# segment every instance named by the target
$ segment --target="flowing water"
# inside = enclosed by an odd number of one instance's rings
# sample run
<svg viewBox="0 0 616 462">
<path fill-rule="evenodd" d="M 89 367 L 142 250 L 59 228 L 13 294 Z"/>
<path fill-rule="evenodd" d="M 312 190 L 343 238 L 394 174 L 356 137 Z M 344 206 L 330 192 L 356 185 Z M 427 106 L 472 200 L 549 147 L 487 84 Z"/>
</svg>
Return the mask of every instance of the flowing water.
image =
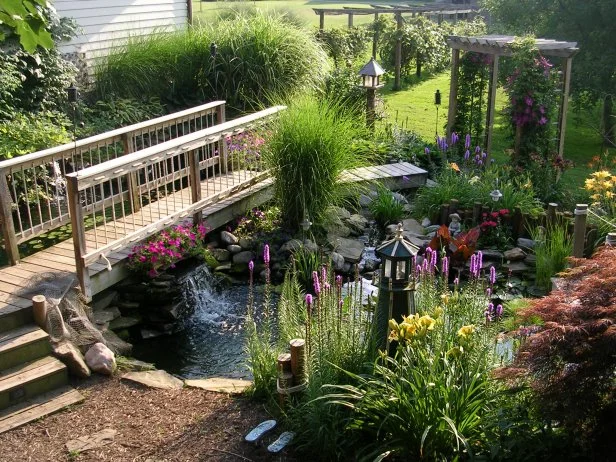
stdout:
<svg viewBox="0 0 616 462">
<path fill-rule="evenodd" d="M 139 342 L 134 345 L 133 356 L 141 360 L 154 363 L 156 367 L 186 378 L 221 376 L 237 378 L 249 378 L 250 373 L 246 365 L 246 357 L 244 351 L 244 321 L 249 290 L 247 285 L 234 285 L 226 288 L 216 276 L 211 274 L 205 264 L 192 271 L 182 278 L 183 296 L 188 308 L 187 316 L 173 335 L 159 337 Z"/>
</svg>

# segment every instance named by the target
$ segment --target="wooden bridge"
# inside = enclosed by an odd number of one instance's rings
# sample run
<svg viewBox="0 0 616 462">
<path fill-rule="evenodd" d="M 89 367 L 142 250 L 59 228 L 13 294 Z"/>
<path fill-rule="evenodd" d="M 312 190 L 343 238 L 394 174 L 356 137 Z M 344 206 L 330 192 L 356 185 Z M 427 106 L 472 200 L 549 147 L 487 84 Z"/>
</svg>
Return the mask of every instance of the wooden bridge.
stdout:
<svg viewBox="0 0 616 462">
<path fill-rule="evenodd" d="M 258 155 L 243 148 L 245 133 L 265 124 L 285 107 L 278 106 L 229 121 L 225 120 L 224 102 L 219 101 L 47 150 L 0 162 L 0 212 L 5 249 L 11 266 L 0 268 L 0 320 L 8 313 L 31 307 L 31 299 L 19 295 L 34 275 L 45 272 L 75 273 L 86 299 L 127 277 L 125 265 L 121 265 L 137 242 L 173 224 L 191 217 L 196 223 L 206 219 L 209 226 L 215 228 L 223 225 L 249 208 L 265 202 L 272 196 L 271 180 Z M 401 163 L 365 168 L 346 172 L 342 181 L 360 181 L 385 179 L 402 188 L 416 187 L 424 183 L 428 173 L 410 164 Z M 28 256 L 21 257 L 19 246 L 29 240 L 49 233 L 70 223 L 72 237 Z"/>
</svg>

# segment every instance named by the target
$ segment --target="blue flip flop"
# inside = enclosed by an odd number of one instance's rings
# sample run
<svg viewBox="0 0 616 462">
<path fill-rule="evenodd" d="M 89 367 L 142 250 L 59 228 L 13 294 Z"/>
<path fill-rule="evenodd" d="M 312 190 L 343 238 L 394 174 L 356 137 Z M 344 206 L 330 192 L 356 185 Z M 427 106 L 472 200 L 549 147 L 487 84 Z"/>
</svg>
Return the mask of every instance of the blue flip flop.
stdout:
<svg viewBox="0 0 616 462">
<path fill-rule="evenodd" d="M 292 440 L 296 433 L 288 431 L 285 431 L 279 436 L 277 440 L 270 444 L 266 449 L 271 453 L 278 453 L 288 445 Z"/>
<path fill-rule="evenodd" d="M 275 427 L 277 423 L 275 420 L 266 420 L 257 426 L 248 433 L 245 437 L 245 441 L 252 443 L 257 443 L 264 435 Z"/>
</svg>

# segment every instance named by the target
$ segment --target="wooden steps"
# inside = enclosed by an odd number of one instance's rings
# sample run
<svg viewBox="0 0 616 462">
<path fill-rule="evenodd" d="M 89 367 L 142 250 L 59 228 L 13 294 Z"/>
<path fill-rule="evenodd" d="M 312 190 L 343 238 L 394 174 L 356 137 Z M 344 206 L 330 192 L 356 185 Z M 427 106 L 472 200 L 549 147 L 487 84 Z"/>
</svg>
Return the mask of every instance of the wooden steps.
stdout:
<svg viewBox="0 0 616 462">
<path fill-rule="evenodd" d="M 41 329 L 33 325 L 26 325 L 0 334 L 0 378 L 4 376 L 4 370 L 11 368 L 25 362 L 28 362 L 48 355 L 51 351 L 49 340 L 49 335 Z"/>
<path fill-rule="evenodd" d="M 85 398 L 78 391 L 69 386 L 63 386 L 52 391 L 40 395 L 34 398 L 10 407 L 0 411 L 0 433 L 16 428 L 45 416 L 63 409 L 69 406 L 82 402 Z"/>
<path fill-rule="evenodd" d="M 48 334 L 36 326 L 30 324 L 0 332 L 0 433 L 14 428 L 83 400 L 82 396 L 68 385 L 68 370 L 62 362 L 50 355 L 51 349 Z"/>
</svg>

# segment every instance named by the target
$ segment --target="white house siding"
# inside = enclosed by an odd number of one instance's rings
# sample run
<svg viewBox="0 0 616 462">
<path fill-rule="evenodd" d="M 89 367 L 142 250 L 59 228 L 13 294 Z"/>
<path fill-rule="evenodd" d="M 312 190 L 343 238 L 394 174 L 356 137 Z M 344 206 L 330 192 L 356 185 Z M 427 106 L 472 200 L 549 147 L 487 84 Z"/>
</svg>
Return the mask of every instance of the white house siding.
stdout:
<svg viewBox="0 0 616 462">
<path fill-rule="evenodd" d="M 78 59 L 86 64 L 88 68 L 88 74 L 92 72 L 93 65 L 97 57 L 105 56 L 115 47 L 121 46 L 129 37 L 142 36 L 154 32 L 184 27 L 188 24 L 188 11 L 187 0 L 53 0 L 53 4 L 60 16 L 74 18 L 79 27 L 77 36 L 70 41 L 60 47 L 62 53 Z"/>
</svg>

